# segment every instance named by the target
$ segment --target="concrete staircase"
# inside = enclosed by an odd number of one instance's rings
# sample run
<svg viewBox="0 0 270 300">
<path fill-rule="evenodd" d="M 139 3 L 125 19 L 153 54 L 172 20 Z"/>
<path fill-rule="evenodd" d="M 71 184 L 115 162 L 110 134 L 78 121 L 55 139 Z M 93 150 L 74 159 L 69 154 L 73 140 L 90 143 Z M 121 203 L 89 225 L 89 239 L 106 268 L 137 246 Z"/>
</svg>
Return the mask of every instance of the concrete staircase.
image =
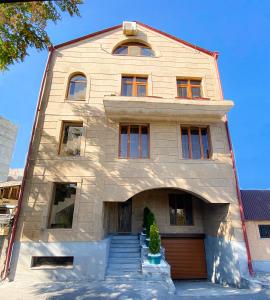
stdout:
<svg viewBox="0 0 270 300">
<path fill-rule="evenodd" d="M 109 257 L 106 278 L 117 278 L 121 277 L 130 278 L 139 278 L 142 276 L 141 272 L 140 249 L 139 240 L 137 235 L 114 235 L 111 241 Z"/>
</svg>

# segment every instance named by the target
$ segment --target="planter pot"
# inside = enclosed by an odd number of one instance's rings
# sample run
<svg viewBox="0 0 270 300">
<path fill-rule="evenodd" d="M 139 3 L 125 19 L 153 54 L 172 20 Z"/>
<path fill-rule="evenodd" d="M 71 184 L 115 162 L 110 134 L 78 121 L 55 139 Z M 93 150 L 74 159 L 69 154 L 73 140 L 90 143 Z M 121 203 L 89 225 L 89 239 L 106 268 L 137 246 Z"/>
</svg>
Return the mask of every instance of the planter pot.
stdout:
<svg viewBox="0 0 270 300">
<path fill-rule="evenodd" d="M 148 255 L 148 259 L 150 264 L 160 264 L 162 256 L 159 252 L 159 254 L 153 254 L 149 253 Z"/>
<path fill-rule="evenodd" d="M 147 247 L 149 247 L 150 238 L 146 238 L 145 242 Z"/>
</svg>

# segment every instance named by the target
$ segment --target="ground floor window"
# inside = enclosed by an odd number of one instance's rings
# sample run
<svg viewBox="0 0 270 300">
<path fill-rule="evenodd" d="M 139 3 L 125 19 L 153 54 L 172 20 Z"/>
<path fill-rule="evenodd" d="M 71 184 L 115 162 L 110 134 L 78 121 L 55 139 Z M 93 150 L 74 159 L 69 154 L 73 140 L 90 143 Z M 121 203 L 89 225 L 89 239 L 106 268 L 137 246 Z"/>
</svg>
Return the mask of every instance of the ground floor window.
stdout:
<svg viewBox="0 0 270 300">
<path fill-rule="evenodd" d="M 270 238 L 270 225 L 259 225 L 259 230 L 261 239 L 262 238 Z"/>
<path fill-rule="evenodd" d="M 170 221 L 170 225 L 193 225 L 193 221 L 192 202 L 192 196 L 188 194 L 170 194 L 169 197 L 169 205 Z"/>
<path fill-rule="evenodd" d="M 66 267 L 73 266 L 73 262 L 74 258 L 73 256 L 33 256 L 32 258 L 32 262 L 31 267 Z"/>
<path fill-rule="evenodd" d="M 55 183 L 54 185 L 53 196 L 50 213 L 49 217 L 49 221 L 48 228 L 72 228 L 73 216 L 77 183 Z"/>
</svg>

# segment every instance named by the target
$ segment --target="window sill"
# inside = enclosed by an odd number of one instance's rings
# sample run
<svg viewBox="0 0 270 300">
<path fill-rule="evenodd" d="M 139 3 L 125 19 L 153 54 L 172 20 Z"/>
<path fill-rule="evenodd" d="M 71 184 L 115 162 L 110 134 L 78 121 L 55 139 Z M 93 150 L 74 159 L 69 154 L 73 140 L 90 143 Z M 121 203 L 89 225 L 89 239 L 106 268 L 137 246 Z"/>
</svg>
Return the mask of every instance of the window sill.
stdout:
<svg viewBox="0 0 270 300">
<path fill-rule="evenodd" d="M 57 230 L 64 231 L 71 231 L 74 229 L 72 228 L 46 228 L 47 231 L 53 231 Z"/>
<path fill-rule="evenodd" d="M 205 97 L 195 98 L 181 97 L 176 96 L 175 99 L 191 100 L 201 100 L 204 101 L 202 100 L 208 101 L 212 99 L 208 98 L 203 98 Z"/>
<path fill-rule="evenodd" d="M 74 266 L 41 266 L 39 267 L 30 267 L 30 270 L 52 270 L 67 269 L 74 269 Z"/>
<path fill-rule="evenodd" d="M 71 99 L 73 100 L 66 98 L 65 97 L 64 101 L 70 103 L 85 102 L 86 102 L 86 99 Z"/>
</svg>

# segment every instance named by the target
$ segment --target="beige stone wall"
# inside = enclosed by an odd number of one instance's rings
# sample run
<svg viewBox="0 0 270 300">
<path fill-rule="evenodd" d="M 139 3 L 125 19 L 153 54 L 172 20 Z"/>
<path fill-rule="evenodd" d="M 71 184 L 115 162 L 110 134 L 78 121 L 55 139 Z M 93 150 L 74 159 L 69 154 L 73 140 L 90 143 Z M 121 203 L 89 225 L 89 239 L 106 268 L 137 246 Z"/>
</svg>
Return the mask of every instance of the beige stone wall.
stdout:
<svg viewBox="0 0 270 300">
<path fill-rule="evenodd" d="M 221 99 L 214 63 L 214 58 L 149 30 L 139 26 L 140 33 L 137 38 L 147 41 L 155 51 L 156 57 L 131 57 L 110 55 L 115 44 L 127 38 L 123 36 L 121 29 L 101 35 L 97 37 L 55 50 L 46 83 L 39 118 L 23 202 L 22 214 L 18 236 L 23 241 L 66 241 L 70 240 L 79 241 L 100 239 L 104 236 L 103 223 L 103 202 L 124 201 L 142 191 L 160 187 L 177 188 L 190 191 L 212 203 L 232 203 L 234 208 L 231 215 L 236 228 L 239 228 L 239 213 L 232 167 L 225 126 L 223 120 L 206 122 L 198 120 L 166 122 L 145 120 L 145 123 L 150 123 L 150 159 L 118 159 L 118 122 L 107 119 L 102 101 L 105 95 L 120 95 L 121 81 L 121 74 L 143 74 L 148 75 L 149 86 L 148 95 L 170 98 L 176 97 L 176 76 L 189 76 L 202 78 L 203 96 L 215 101 Z M 52 186 L 54 182 L 78 182 L 78 188 L 75 203 L 73 229 L 47 229 L 48 209 L 51 200 Z M 180 124 L 188 124 L 210 125 L 213 156 L 208 160 L 182 160 L 181 151 Z M 81 145 L 81 157 L 65 158 L 57 154 L 60 136 L 61 121 L 83 121 L 84 130 Z M 77 71 L 84 72 L 87 77 L 87 87 L 86 100 L 78 102 L 65 100 L 65 96 L 69 78 L 72 73 Z M 242 239 L 240 232 L 238 239 Z"/>
<path fill-rule="evenodd" d="M 246 226 L 248 238 L 251 254 L 252 261 L 253 260 L 270 260 L 270 239 L 268 238 L 260 238 L 260 235 L 258 226 L 259 224 L 266 225 L 270 225 L 270 221 L 269 220 L 267 221 L 246 221 Z"/>
</svg>

